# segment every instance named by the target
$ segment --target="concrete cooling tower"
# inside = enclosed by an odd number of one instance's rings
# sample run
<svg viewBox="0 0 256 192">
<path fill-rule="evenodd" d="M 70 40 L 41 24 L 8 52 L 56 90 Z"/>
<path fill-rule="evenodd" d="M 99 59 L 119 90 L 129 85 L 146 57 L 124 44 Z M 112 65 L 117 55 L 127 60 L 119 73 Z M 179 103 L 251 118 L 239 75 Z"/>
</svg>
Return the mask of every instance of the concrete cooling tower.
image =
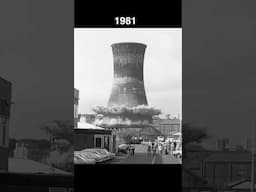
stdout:
<svg viewBox="0 0 256 192">
<path fill-rule="evenodd" d="M 112 91 L 108 103 L 108 107 L 117 106 L 122 105 L 128 107 L 132 107 L 140 105 L 148 105 L 147 100 L 145 92 L 143 76 L 143 67 L 144 57 L 146 46 L 145 44 L 137 43 L 123 42 L 125 43 L 116 43 L 111 45 L 112 47 L 114 66 L 114 78 L 112 87 Z"/>
</svg>

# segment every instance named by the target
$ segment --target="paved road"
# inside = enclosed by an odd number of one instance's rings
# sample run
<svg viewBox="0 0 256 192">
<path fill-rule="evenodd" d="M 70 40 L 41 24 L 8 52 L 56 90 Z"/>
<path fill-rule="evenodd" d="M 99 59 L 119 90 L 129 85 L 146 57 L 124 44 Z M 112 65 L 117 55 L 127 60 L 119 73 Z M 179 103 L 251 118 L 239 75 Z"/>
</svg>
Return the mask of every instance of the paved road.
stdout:
<svg viewBox="0 0 256 192">
<path fill-rule="evenodd" d="M 134 145 L 135 147 L 135 154 L 134 156 L 130 155 L 126 158 L 125 159 L 121 159 L 109 161 L 109 163 L 114 164 L 180 164 L 181 162 L 181 160 L 176 158 L 169 155 L 162 155 L 164 156 L 159 155 L 155 156 L 149 155 L 147 155 L 147 145 Z"/>
</svg>

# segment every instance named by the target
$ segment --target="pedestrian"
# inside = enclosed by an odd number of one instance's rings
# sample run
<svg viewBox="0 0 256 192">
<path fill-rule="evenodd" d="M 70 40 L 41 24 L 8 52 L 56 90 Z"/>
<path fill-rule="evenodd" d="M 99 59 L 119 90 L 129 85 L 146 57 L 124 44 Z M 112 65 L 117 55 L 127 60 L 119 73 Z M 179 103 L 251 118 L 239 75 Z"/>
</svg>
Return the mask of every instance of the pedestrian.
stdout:
<svg viewBox="0 0 256 192">
<path fill-rule="evenodd" d="M 174 141 L 174 150 L 176 150 L 177 143 Z"/>
<path fill-rule="evenodd" d="M 165 151 L 165 155 L 169 154 L 168 153 L 168 147 L 166 143 L 164 146 Z"/>
<path fill-rule="evenodd" d="M 152 146 L 153 156 L 157 155 L 156 154 L 156 144 L 154 143 L 152 143 Z"/>
<path fill-rule="evenodd" d="M 131 150 L 131 145 L 129 143 L 128 148 L 128 153 L 130 156 Z"/>
<path fill-rule="evenodd" d="M 174 143 L 172 141 L 171 145 L 170 149 L 171 147 L 171 151 L 170 154 L 173 155 L 174 147 Z"/>
<path fill-rule="evenodd" d="M 163 148 L 161 142 L 158 147 L 159 153 L 159 155 L 162 155 Z"/>
<path fill-rule="evenodd" d="M 171 154 L 171 142 L 168 142 L 168 154 Z"/>
<path fill-rule="evenodd" d="M 151 155 L 151 145 L 149 143 L 147 150 L 147 155 Z"/>
<path fill-rule="evenodd" d="M 133 145 L 131 149 L 132 149 L 132 154 L 134 157 L 135 151 L 135 147 Z"/>
</svg>

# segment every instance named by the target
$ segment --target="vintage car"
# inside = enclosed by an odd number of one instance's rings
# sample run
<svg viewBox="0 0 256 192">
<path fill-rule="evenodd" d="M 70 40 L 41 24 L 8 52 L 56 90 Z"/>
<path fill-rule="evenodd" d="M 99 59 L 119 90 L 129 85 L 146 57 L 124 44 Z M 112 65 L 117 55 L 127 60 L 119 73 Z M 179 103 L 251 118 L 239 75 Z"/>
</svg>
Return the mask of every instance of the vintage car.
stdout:
<svg viewBox="0 0 256 192">
<path fill-rule="evenodd" d="M 100 148 L 90 148 L 88 149 L 84 149 L 79 151 L 75 151 L 74 154 L 74 158 L 75 164 L 83 164 L 84 161 L 84 164 L 89 164 L 96 163 L 112 159 L 115 155 L 115 154 L 109 152 L 108 150 Z"/>
<path fill-rule="evenodd" d="M 95 164 L 96 162 L 94 159 L 85 155 L 83 155 L 80 153 L 76 151 L 74 153 L 74 163 L 77 164 Z"/>
</svg>

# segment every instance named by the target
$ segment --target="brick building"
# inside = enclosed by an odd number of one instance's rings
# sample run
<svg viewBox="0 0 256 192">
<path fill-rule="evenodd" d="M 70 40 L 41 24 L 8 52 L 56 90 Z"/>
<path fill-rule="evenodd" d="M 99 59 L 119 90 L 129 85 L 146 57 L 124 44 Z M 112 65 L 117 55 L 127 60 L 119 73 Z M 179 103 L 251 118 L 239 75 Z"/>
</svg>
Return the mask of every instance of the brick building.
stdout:
<svg viewBox="0 0 256 192">
<path fill-rule="evenodd" d="M 154 120 L 153 118 L 153 126 L 162 133 L 162 135 L 166 136 L 170 136 L 172 134 L 170 133 L 180 132 L 181 130 L 181 124 L 180 119 L 176 118 L 166 119 L 155 118 Z"/>
<path fill-rule="evenodd" d="M 9 136 L 9 124 L 10 114 L 11 98 L 11 94 L 12 84 L 8 81 L 0 77 L 0 170 L 8 171 L 8 154 Z"/>
</svg>

